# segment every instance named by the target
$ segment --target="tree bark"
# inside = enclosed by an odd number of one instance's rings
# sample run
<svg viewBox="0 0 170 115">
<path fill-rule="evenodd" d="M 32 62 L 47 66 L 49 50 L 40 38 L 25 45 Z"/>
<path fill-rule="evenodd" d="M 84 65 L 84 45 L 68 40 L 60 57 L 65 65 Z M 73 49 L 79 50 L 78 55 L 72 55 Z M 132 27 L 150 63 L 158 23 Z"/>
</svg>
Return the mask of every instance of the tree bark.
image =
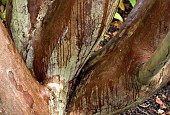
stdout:
<svg viewBox="0 0 170 115">
<path fill-rule="evenodd" d="M 108 28 L 110 22 L 116 10 L 119 0 L 43 0 L 23 0 L 19 2 L 16 0 L 7 0 L 7 24 L 8 30 L 14 41 L 18 51 L 16 49 L 5 29 L 0 22 L 0 47 L 0 76 L 1 93 L 0 95 L 0 111 L 7 114 L 15 113 L 18 114 L 52 114 L 56 113 L 63 114 L 67 111 L 71 114 L 79 113 L 88 114 L 116 114 L 141 102 L 170 80 L 169 76 L 170 60 L 169 48 L 170 40 L 168 32 L 170 29 L 170 13 L 169 15 L 170 3 L 168 0 L 140 0 L 135 7 L 117 36 L 112 40 L 101 50 L 96 52 L 92 55 L 94 49 L 102 36 Z M 47 97 L 49 93 L 45 86 L 40 85 L 38 81 L 49 87 L 55 81 L 56 92 L 51 92 L 52 98 Z M 49 78 L 53 76 L 52 83 Z M 31 70 L 28 72 L 27 66 Z"/>
<path fill-rule="evenodd" d="M 17 47 L 23 58 L 27 63 L 28 68 L 32 69 L 33 67 L 37 79 L 41 82 L 48 77 L 55 75 L 61 75 L 61 79 L 67 79 L 71 80 L 76 75 L 78 70 L 82 67 L 95 47 L 101 36 L 105 33 L 108 28 L 117 7 L 119 0 L 93 0 L 89 1 L 83 0 L 79 1 L 73 0 L 67 1 L 55 0 L 51 1 L 45 0 L 40 0 L 36 2 L 32 0 L 25 0 L 20 3 L 14 0 L 14 1 L 9 0 L 7 6 L 8 10 L 7 23 L 8 27 L 12 34 L 12 36 Z M 52 61 L 50 61 L 50 56 L 51 58 Z M 53 65 L 54 69 L 51 66 Z"/>
<path fill-rule="evenodd" d="M 158 89 L 162 86 L 166 84 L 170 79 L 170 70 L 169 72 L 170 64 L 170 56 L 169 52 L 170 44 L 170 33 L 168 34 L 170 27 L 170 16 L 169 12 L 170 6 L 170 2 L 165 0 L 161 1 L 157 0 L 149 0 L 151 1 L 140 0 L 132 11 L 118 35 L 103 48 L 103 49 L 92 56 L 85 65 L 79 75 L 74 81 L 72 87 L 69 97 L 68 110 L 71 113 L 96 114 L 117 114 L 122 111 L 126 109 L 134 106 L 139 103 L 143 101 L 151 95 Z"/>
<path fill-rule="evenodd" d="M 0 22 L 0 50 L 0 93 L 0 114 L 15 114 L 22 115 L 27 113 L 28 114 L 47 114 L 49 113 L 48 106 L 48 102 L 47 98 L 44 97 L 44 91 L 45 91 L 44 87 L 39 84 L 33 77 L 25 65 L 25 64 L 17 50 L 12 41 L 1 21 Z"/>
<path fill-rule="evenodd" d="M 68 90 L 68 84 L 79 72 L 95 48 L 98 42 L 108 28 L 114 14 L 116 10 L 119 0 L 89 0 L 91 1 L 83 0 L 55 0 L 51 1 L 47 0 L 40 0 L 36 2 L 32 0 L 24 0 L 19 3 L 15 0 L 11 1 L 8 1 L 8 14 L 13 13 L 7 17 L 7 23 L 8 27 L 12 34 L 13 39 L 19 51 L 26 63 L 28 68 L 32 71 L 32 74 L 35 74 L 36 79 L 40 82 L 48 81 L 47 79 L 53 76 L 59 76 L 60 81 L 59 83 L 63 88 L 60 89 L 60 98 L 58 103 L 60 102 L 62 103 L 58 105 L 64 110 L 66 103 L 66 98 Z"/>
</svg>

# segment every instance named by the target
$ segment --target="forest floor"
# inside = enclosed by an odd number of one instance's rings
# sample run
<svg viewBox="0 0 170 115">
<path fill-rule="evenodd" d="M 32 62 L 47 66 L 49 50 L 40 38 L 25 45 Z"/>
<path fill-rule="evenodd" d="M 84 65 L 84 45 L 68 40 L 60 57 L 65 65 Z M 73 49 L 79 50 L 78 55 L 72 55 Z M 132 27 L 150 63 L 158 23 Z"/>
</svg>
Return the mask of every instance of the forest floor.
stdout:
<svg viewBox="0 0 170 115">
<path fill-rule="evenodd" d="M 130 109 L 120 114 L 121 115 L 170 115 L 170 84 L 168 84 L 162 88 L 151 97 L 143 103 L 132 109 Z"/>
</svg>

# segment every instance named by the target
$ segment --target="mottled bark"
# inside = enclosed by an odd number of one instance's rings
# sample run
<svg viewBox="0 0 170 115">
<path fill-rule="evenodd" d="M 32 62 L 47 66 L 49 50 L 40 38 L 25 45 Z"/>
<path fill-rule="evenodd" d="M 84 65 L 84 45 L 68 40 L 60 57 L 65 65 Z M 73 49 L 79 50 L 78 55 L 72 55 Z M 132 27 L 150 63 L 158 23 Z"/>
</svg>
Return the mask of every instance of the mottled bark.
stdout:
<svg viewBox="0 0 170 115">
<path fill-rule="evenodd" d="M 79 72 L 90 55 L 95 47 L 97 42 L 107 29 L 115 11 L 119 0 L 93 0 L 89 1 L 85 0 L 73 0 L 71 1 L 63 1 L 59 4 L 61 4 L 57 10 L 54 10 L 55 13 L 53 14 L 47 19 L 40 35 L 41 36 L 35 44 L 35 55 L 34 66 L 36 76 L 40 76 L 40 74 L 43 79 L 46 75 L 49 77 L 55 75 L 60 75 L 60 84 L 64 87 L 61 90 L 59 102 L 61 108 L 65 108 L 66 102 L 66 98 L 69 86 L 68 83 L 70 81 L 76 76 L 77 76 Z"/>
<path fill-rule="evenodd" d="M 137 4 L 123 26 L 118 35 L 99 51 L 91 55 L 98 42 L 107 29 L 118 4 L 119 0 L 23 0 L 19 2 L 16 0 L 7 0 L 7 24 L 8 30 L 14 41 L 19 53 L 18 54 L 11 40 L 1 24 L 0 35 L 1 42 L 0 43 L 0 69 L 0 84 L 1 86 L 0 91 L 3 92 L 0 96 L 0 110 L 5 113 L 36 114 L 58 114 L 62 114 L 66 112 L 70 113 L 97 114 L 95 113 L 108 114 L 118 113 L 123 110 L 131 107 L 142 101 L 149 96 L 160 87 L 169 81 L 169 70 L 170 66 L 169 57 L 170 57 L 169 50 L 170 38 L 168 32 L 170 29 L 170 16 L 169 12 L 170 6 L 170 1 L 166 0 L 138 0 Z M 55 85 L 55 88 L 50 89 L 50 100 L 44 93 L 46 87 L 39 85 L 38 81 L 49 87 Z M 31 71 L 29 72 L 24 64 L 24 62 Z M 23 59 L 18 55 L 20 53 Z M 32 76 L 36 77 L 36 81 Z M 53 77 L 52 79 L 47 79 Z"/>
<path fill-rule="evenodd" d="M 66 82 L 76 76 L 88 58 L 90 54 L 95 47 L 95 45 L 107 29 L 115 11 L 119 0 L 109 1 L 111 0 L 85 1 L 87 0 L 77 1 L 59 1 L 61 0 L 47 1 L 49 0 L 38 1 L 37 4 L 31 0 L 25 1 L 22 3 L 18 3 L 15 1 L 8 1 L 8 14 L 11 11 L 12 15 L 7 15 L 8 19 L 7 24 L 9 28 L 12 32 L 12 36 L 17 47 L 27 64 L 28 68 L 33 69 L 37 78 L 40 82 L 44 80 L 47 76 L 59 75 L 61 76 L 61 80 L 65 80 Z M 25 32 L 22 28 L 28 29 Z M 34 59 L 34 68 L 32 64 Z M 37 5 L 31 5 L 35 3 Z M 28 17 L 26 18 L 20 18 L 23 17 Z M 28 36 L 26 37 L 26 33 Z"/>
<path fill-rule="evenodd" d="M 85 65 L 79 75 L 74 81 L 74 84 L 70 93 L 69 98 L 70 102 L 68 105 L 68 110 L 72 113 L 95 114 L 101 113 L 102 114 L 116 114 L 126 109 L 134 106 L 138 103 L 142 102 L 154 92 L 170 80 L 170 70 L 169 72 L 170 64 L 170 55 L 169 51 L 170 45 L 170 33 L 168 34 L 170 27 L 170 15 L 169 11 L 170 7 L 170 1 L 164 0 L 161 1 L 157 0 L 139 0 L 132 12 L 127 19 L 124 25 L 117 36 L 104 47 L 101 51 L 97 52 L 92 57 Z"/>
<path fill-rule="evenodd" d="M 20 3 L 14 0 L 14 1 L 9 0 L 7 4 L 7 13 L 8 11 L 7 20 L 7 26 L 12 33 L 12 37 L 20 53 L 27 64 L 28 68 L 33 69 L 38 80 L 38 81 L 42 81 L 48 77 L 58 74 L 62 76 L 60 77 L 67 80 L 72 78 L 76 75 L 78 70 L 82 67 L 92 51 L 96 45 L 95 45 L 99 39 L 104 33 L 108 28 L 110 22 L 114 14 L 118 4 L 119 0 L 93 0 L 89 1 L 83 0 L 79 1 L 73 0 L 68 1 L 60 0 L 52 0 L 54 1 L 46 0 L 40 0 L 36 1 L 30 0 L 25 0 Z"/>
<path fill-rule="evenodd" d="M 66 82 L 71 79 L 78 74 L 78 72 L 84 64 L 87 59 L 94 48 L 97 42 L 103 33 L 103 30 L 107 29 L 110 22 L 112 18 L 118 3 L 118 0 L 93 0 L 89 1 L 85 0 L 81 0 L 77 1 L 78 0 L 62 1 L 57 1 L 53 4 L 59 4 L 55 9 L 53 8 L 52 12 L 46 16 L 43 22 L 43 26 L 39 36 L 35 42 L 35 52 L 34 67 L 36 76 L 41 76 L 40 81 L 45 79 L 45 77 L 49 77 L 53 75 L 60 75 L 61 79 Z M 43 66 L 43 68 L 39 66 Z"/>
<path fill-rule="evenodd" d="M 38 114 L 40 115 L 41 113 L 48 114 L 48 99 L 44 97 L 44 87 L 39 84 L 33 77 L 27 68 L 25 64 L 17 50 L 12 41 L 1 21 L 0 22 L 0 72 L 0 114 L 15 114 L 22 115 L 27 113 L 28 114 Z"/>
<path fill-rule="evenodd" d="M 39 10 L 39 4 L 42 2 L 39 0 L 37 0 L 37 4 L 32 7 L 31 8 L 33 9 L 28 9 L 28 6 L 30 6 L 29 1 L 25 0 L 19 2 L 15 0 L 8 0 L 7 3 L 7 20 L 6 18 L 7 27 L 8 31 L 12 38 L 18 50 L 24 61 L 25 63 L 26 61 L 27 66 L 32 72 L 33 73 L 32 65 L 33 59 L 33 43 L 34 39 L 32 39 L 32 35 L 34 27 L 33 22 L 34 24 L 36 20 L 35 17 L 39 14 L 37 13 Z M 30 0 L 31 4 L 33 4 L 36 2 Z M 32 14 L 31 16 L 29 12 L 33 13 Z"/>
<path fill-rule="evenodd" d="M 60 84 L 62 85 L 60 97 L 61 107 L 65 109 L 66 102 L 66 98 L 68 90 L 68 82 L 72 80 L 79 72 L 95 48 L 99 40 L 108 28 L 111 20 L 116 10 L 119 0 L 89 0 L 91 1 L 83 0 L 52 0 L 54 1 L 46 0 L 40 0 L 36 2 L 32 0 L 25 0 L 20 3 L 14 0 L 15 1 L 9 1 L 8 12 L 11 11 L 13 15 L 9 15 L 7 19 L 8 19 L 7 24 L 10 29 L 15 43 L 19 51 L 26 63 L 28 68 L 32 71 L 38 81 L 41 82 L 52 76 L 60 76 Z"/>
</svg>

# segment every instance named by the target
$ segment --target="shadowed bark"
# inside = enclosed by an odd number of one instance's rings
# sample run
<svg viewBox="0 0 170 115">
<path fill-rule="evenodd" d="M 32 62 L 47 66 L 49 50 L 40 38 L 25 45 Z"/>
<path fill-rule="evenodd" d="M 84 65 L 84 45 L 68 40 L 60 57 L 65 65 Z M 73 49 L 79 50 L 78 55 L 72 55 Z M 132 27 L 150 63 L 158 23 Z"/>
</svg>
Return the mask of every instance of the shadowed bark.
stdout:
<svg viewBox="0 0 170 115">
<path fill-rule="evenodd" d="M 98 113 L 105 114 L 115 114 L 133 106 L 139 103 L 149 96 L 160 87 L 169 81 L 169 70 L 170 66 L 169 57 L 169 36 L 170 16 L 169 12 L 170 4 L 169 0 L 139 0 L 137 4 L 123 26 L 118 35 L 99 51 L 96 52 L 92 55 L 94 49 L 102 36 L 108 28 L 110 22 L 116 10 L 119 0 L 31 0 L 23 0 L 19 2 L 16 0 L 7 0 L 7 24 L 8 30 L 19 52 L 17 52 L 11 40 L 1 24 L 0 34 L 2 39 L 0 43 L 0 57 L 1 79 L 0 84 L 1 86 L 0 91 L 3 92 L 0 96 L 0 108 L 4 113 L 35 114 L 58 114 L 64 114 L 67 112 L 73 114 L 79 113 L 88 114 L 94 114 Z M 55 85 L 54 89 L 46 90 L 45 86 L 40 85 L 38 81 L 45 85 Z M 30 71 L 27 71 L 26 64 Z M 47 95 L 50 95 L 48 99 Z"/>
<path fill-rule="evenodd" d="M 88 58 L 90 54 L 95 47 L 95 45 L 101 36 L 107 29 L 110 22 L 112 18 L 118 3 L 118 0 L 93 0 L 89 1 L 83 0 L 57 1 L 52 4 L 60 4 L 57 6 L 53 6 L 57 9 L 52 8 L 52 12 L 45 17 L 43 21 L 42 28 L 40 35 L 35 42 L 35 48 L 34 66 L 35 74 L 38 78 L 40 76 L 42 77 L 37 79 L 40 81 L 44 80 L 47 76 L 49 77 L 53 75 L 60 75 L 60 79 L 66 82 L 66 83 L 77 75 L 79 70 L 80 70 Z"/>
<path fill-rule="evenodd" d="M 7 18 L 7 24 L 12 34 L 15 43 L 27 66 L 32 72 L 35 76 L 38 81 L 42 82 L 46 81 L 49 77 L 56 76 L 60 76 L 60 83 L 63 87 L 61 89 L 60 100 L 62 108 L 65 108 L 66 102 L 66 98 L 68 90 L 68 82 L 72 80 L 79 72 L 95 48 L 100 38 L 105 32 L 107 30 L 110 23 L 117 7 L 119 0 L 89 0 L 91 1 L 83 0 L 68 0 L 70 1 L 62 0 L 55 0 L 51 1 L 45 0 L 41 0 L 36 2 L 31 0 L 25 0 L 20 3 L 14 0 L 15 1 L 9 1 L 8 5 L 8 12 L 11 11 L 12 15 Z M 32 5 L 36 3 L 38 5 Z"/>
<path fill-rule="evenodd" d="M 15 43 L 20 53 L 27 64 L 28 68 L 33 69 L 38 80 L 38 81 L 42 81 L 51 76 L 55 74 L 60 75 L 62 79 L 70 80 L 74 77 L 84 64 L 88 58 L 90 54 L 95 47 L 97 42 L 107 29 L 117 7 L 119 0 L 93 0 L 89 1 L 83 0 L 79 1 L 73 0 L 65 1 L 67 0 L 55 0 L 51 1 L 45 0 L 34 1 L 30 0 L 25 0 L 18 4 L 16 0 L 12 1 L 8 0 L 7 9 L 9 15 L 7 17 L 7 25 L 12 34 Z M 51 56 L 51 61 L 49 60 Z"/>
<path fill-rule="evenodd" d="M 170 35 L 167 34 L 170 28 L 170 15 L 169 11 L 170 7 L 170 2 L 165 0 L 161 1 L 157 0 L 149 0 L 151 1 L 140 0 L 137 5 L 132 11 L 118 35 L 108 44 L 100 51 L 98 52 L 87 62 L 77 78 L 76 78 L 69 96 L 70 102 L 68 105 L 68 111 L 74 110 L 73 113 L 94 114 L 100 113 L 103 114 L 114 114 L 130 107 L 134 106 L 144 100 L 156 90 L 169 81 L 170 53 L 169 55 Z"/>
</svg>

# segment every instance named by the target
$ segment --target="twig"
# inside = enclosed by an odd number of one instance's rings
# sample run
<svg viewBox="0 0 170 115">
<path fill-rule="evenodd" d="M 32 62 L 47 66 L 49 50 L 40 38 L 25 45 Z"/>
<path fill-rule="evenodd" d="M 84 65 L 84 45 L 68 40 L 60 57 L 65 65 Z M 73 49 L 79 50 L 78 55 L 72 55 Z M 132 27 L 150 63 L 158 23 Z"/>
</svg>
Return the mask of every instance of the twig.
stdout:
<svg viewBox="0 0 170 115">
<path fill-rule="evenodd" d="M 149 115 L 149 114 L 138 107 L 137 108 L 138 110 L 147 115 Z"/>
<path fill-rule="evenodd" d="M 146 105 L 142 104 L 137 105 L 143 108 L 146 108 L 150 106 L 150 104 Z"/>
</svg>

